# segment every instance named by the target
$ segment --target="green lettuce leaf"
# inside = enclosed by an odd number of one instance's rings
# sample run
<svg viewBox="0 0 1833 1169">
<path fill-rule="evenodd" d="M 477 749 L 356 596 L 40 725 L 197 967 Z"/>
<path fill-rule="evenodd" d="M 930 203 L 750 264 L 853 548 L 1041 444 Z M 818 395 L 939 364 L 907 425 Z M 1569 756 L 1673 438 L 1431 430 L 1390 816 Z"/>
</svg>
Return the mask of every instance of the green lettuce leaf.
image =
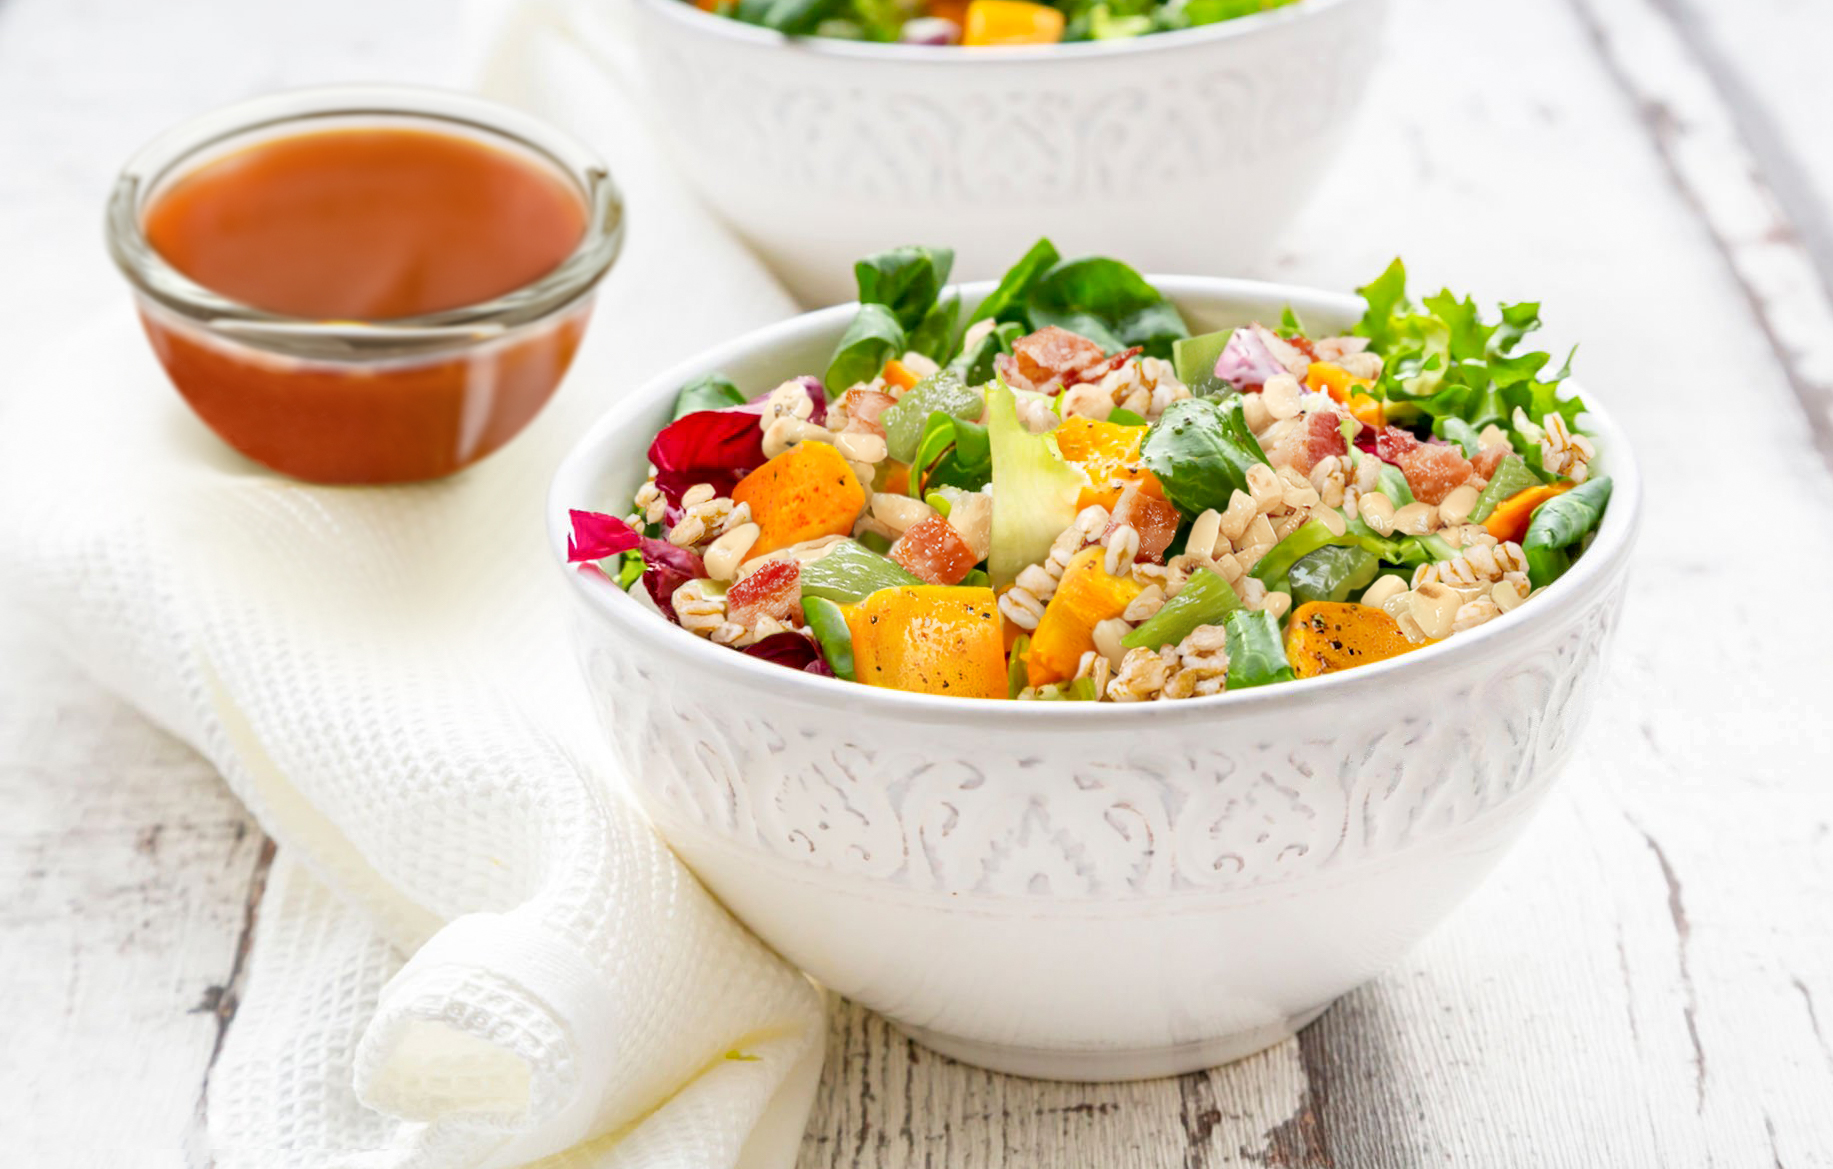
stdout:
<svg viewBox="0 0 1833 1169">
<path fill-rule="evenodd" d="M 968 319 L 970 325 L 986 318 L 1001 323 L 1029 324 L 1025 308 L 1031 289 L 1040 277 L 1060 262 L 1060 254 L 1048 238 L 1040 238 L 1003 276 L 999 284 Z"/>
<path fill-rule="evenodd" d="M 1456 419 L 1479 431 L 1489 423 L 1507 427 L 1514 408 L 1522 408 L 1535 422 L 1556 411 L 1572 424 L 1585 407 L 1579 398 L 1561 398 L 1558 385 L 1569 375 L 1570 363 L 1547 376 L 1548 353 L 1517 348 L 1540 325 L 1538 304 L 1529 302 L 1500 306 L 1500 320 L 1487 321 L 1473 299 L 1444 290 L 1415 304 L 1407 298 L 1405 266 L 1396 258 L 1382 274 L 1360 290 L 1368 308 L 1353 332 L 1370 340 L 1372 350 L 1383 357 L 1385 369 L 1373 393 L 1386 402 L 1389 420 L 1404 425 L 1429 424 L 1437 434 L 1447 434 L 1442 420 Z"/>
<path fill-rule="evenodd" d="M 862 304 L 837 346 L 825 374 L 824 383 L 829 392 L 839 394 L 859 382 L 870 382 L 881 373 L 887 361 L 901 355 L 906 349 L 905 333 L 890 309 L 878 304 Z"/>
<path fill-rule="evenodd" d="M 1269 462 L 1243 417 L 1243 400 L 1238 396 L 1223 399 L 1191 398 L 1172 403 L 1142 441 L 1141 459 L 1159 480 L 1168 498 L 1189 518 L 1209 509 L 1225 510 L 1235 489 L 1247 491 L 1246 471 L 1254 463 Z"/>
<path fill-rule="evenodd" d="M 910 468 L 910 494 L 919 500 L 932 489 L 945 486 L 976 492 L 990 481 L 992 473 L 991 451 L 987 427 L 936 410 L 929 415 Z"/>
<path fill-rule="evenodd" d="M 1174 342 L 1190 335 L 1179 311 L 1134 269 L 1118 261 L 1100 256 L 1061 262 L 1044 274 L 1031 288 L 1027 301 L 1028 316 L 1033 330 L 1055 325 L 1096 341 L 1109 353 L 1141 345 L 1148 356 L 1170 359 Z"/>
<path fill-rule="evenodd" d="M 861 305 L 876 304 L 888 309 L 906 333 L 917 330 L 935 306 L 952 268 L 953 254 L 951 249 L 905 246 L 874 254 L 855 262 L 855 275 Z"/>
<path fill-rule="evenodd" d="M 1087 477 L 1063 459 L 1054 437 L 1048 433 L 1031 435 L 1017 417 L 1014 393 L 999 379 L 987 389 L 985 423 L 991 451 L 993 499 L 992 533 L 988 569 L 995 587 L 1009 585 L 1026 566 L 1044 561 L 1054 540 L 1075 521 L 1077 496 Z"/>
<path fill-rule="evenodd" d="M 673 412 L 673 420 L 677 421 L 689 414 L 707 410 L 715 410 L 744 405 L 748 399 L 724 374 L 714 372 L 686 384 L 678 391 Z"/>
</svg>

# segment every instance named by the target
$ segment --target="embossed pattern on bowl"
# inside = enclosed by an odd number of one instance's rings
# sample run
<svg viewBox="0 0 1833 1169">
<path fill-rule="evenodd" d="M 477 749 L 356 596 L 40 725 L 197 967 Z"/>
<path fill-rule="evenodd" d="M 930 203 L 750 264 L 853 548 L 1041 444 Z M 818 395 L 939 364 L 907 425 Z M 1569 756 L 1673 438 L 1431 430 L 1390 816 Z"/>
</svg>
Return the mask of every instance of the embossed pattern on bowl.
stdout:
<svg viewBox="0 0 1833 1169">
<path fill-rule="evenodd" d="M 951 242 L 958 252 L 957 278 L 993 277 L 1038 235 L 1050 235 L 1067 254 L 1091 252 L 1126 256 L 1141 268 L 1235 271 L 1261 254 L 1298 211 L 1338 150 L 1378 57 L 1386 0 L 1314 0 L 1209 27 L 1124 40 L 1022 49 L 960 49 L 785 39 L 771 31 L 702 13 L 682 0 L 635 0 L 633 24 L 649 95 L 675 160 L 711 205 L 811 304 L 848 299 L 854 259 L 902 243 Z"/>
<path fill-rule="evenodd" d="M 693 870 L 759 935 L 826 984 L 881 1011 L 944 1052 L 1006 1071 L 1063 1078 L 1122 1078 L 1178 1072 L 1245 1055 L 1279 1039 L 1396 959 L 1471 890 L 1524 825 L 1568 757 L 1591 708 L 1621 601 L 1640 500 L 1633 456 L 1605 415 L 1591 418 L 1618 489 L 1597 542 L 1569 575 L 1520 611 L 1432 648 L 1326 679 L 1180 702 L 1127 706 L 979 703 L 889 692 L 792 673 L 692 638 L 588 574 L 574 573 L 581 662 L 632 791 Z M 556 553 L 564 551 L 564 509 L 628 495 L 641 478 L 643 448 L 684 380 L 717 367 L 748 385 L 817 366 L 851 314 L 834 308 L 757 332 L 658 378 L 584 439 L 559 472 L 550 506 Z M 1360 311 L 1356 299 L 1219 279 L 1154 278 L 1199 330 L 1274 316 L 1289 302 L 1309 321 L 1343 325 Z"/>
</svg>

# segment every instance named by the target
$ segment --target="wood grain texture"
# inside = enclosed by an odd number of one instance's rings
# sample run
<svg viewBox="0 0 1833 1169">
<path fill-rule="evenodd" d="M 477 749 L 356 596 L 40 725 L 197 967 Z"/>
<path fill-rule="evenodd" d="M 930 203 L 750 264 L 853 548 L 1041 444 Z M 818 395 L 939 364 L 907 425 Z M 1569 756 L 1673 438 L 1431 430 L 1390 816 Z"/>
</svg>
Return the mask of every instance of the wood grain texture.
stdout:
<svg viewBox="0 0 1833 1169">
<path fill-rule="evenodd" d="M 1709 7 L 1697 0 L 1578 0 L 1525 6 L 1398 0 L 1381 73 L 1337 173 L 1257 275 L 1330 287 L 1353 287 L 1401 253 L 1421 284 L 1544 300 L 1553 342 L 1585 341 L 1577 364 L 1638 442 L 1650 493 L 1643 548 L 1600 711 L 1560 789 L 1490 881 L 1397 969 L 1344 999 L 1298 1039 L 1226 1069 L 1130 1086 L 1021 1081 L 964 1067 L 912 1044 L 872 1013 L 843 1003 L 832 1014 L 828 1067 L 803 1148 L 804 1169 L 928 1166 L 1787 1166 L 1833 1166 L 1833 722 L 1827 713 L 1833 626 L 1786 620 L 1780 601 L 1833 580 L 1826 408 L 1833 363 L 1824 232 L 1832 190 L 1821 131 L 1833 102 L 1833 9 L 1796 0 Z M 42 1164 L 201 1164 L 194 1114 L 232 994 L 263 861 L 260 836 L 204 765 L 0 620 L 0 986 L 16 1005 L 0 1045 L 0 1132 Z M 97 209 L 118 160 L 160 126 L 214 104 L 283 85 L 361 76 L 449 82 L 457 31 L 437 0 L 302 6 L 7 0 L 1 7 L 0 250 L 32 282 L 0 282 L 0 331 L 14 345 L 112 297 L 114 280 L 96 243 Z M 0 426 L 9 395 L 32 390 L 0 382 Z"/>
<path fill-rule="evenodd" d="M 0 634 L 0 806 L 7 809 L 0 845 L 0 980 L 13 1007 L 0 1060 L 0 1127 L 11 1150 L 101 1158 L 185 1147 L 201 1100 L 204 1076 L 234 1009 L 235 974 L 251 935 L 249 916 L 267 854 L 260 831 L 207 765 L 7 624 Z"/>
</svg>

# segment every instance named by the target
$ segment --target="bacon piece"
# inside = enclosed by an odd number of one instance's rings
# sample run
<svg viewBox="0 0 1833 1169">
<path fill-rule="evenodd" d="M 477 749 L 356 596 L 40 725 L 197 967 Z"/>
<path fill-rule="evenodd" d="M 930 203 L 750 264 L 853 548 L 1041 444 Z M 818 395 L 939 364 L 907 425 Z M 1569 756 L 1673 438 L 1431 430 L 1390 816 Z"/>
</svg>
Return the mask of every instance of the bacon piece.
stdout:
<svg viewBox="0 0 1833 1169">
<path fill-rule="evenodd" d="M 1065 388 L 1083 382 L 1097 382 L 1114 370 L 1118 369 L 1143 352 L 1143 347 L 1135 346 L 1104 358 L 1088 366 L 1065 375 L 1063 382 Z"/>
<path fill-rule="evenodd" d="M 1303 380 L 1306 376 L 1309 366 L 1314 360 L 1308 342 L 1301 338 L 1288 341 L 1269 328 L 1256 324 L 1250 327 L 1262 345 L 1277 363 L 1296 378 Z M 1299 347 L 1302 341 L 1304 348 Z"/>
<path fill-rule="evenodd" d="M 870 433 L 883 438 L 886 433 L 879 419 L 886 410 L 898 400 L 888 393 L 871 390 L 854 389 L 848 392 L 845 399 L 847 418 L 846 432 L 855 433 Z"/>
<path fill-rule="evenodd" d="M 1438 505 L 1455 488 L 1468 480 L 1472 473 L 1472 464 L 1464 458 L 1456 446 L 1442 443 L 1417 444 L 1401 454 L 1396 463 L 1404 475 L 1416 499 L 1427 504 Z"/>
<path fill-rule="evenodd" d="M 1501 443 L 1482 448 L 1472 463 L 1474 473 L 1487 480 L 1494 477 L 1495 471 L 1502 461 L 1513 450 L 1509 445 Z"/>
<path fill-rule="evenodd" d="M 1283 464 L 1307 476 L 1316 465 L 1326 457 L 1347 455 L 1348 447 L 1341 430 L 1343 416 L 1334 411 L 1321 408 L 1307 416 L 1304 425 L 1291 428 L 1279 444 Z"/>
<path fill-rule="evenodd" d="M 975 566 L 979 559 L 959 532 L 944 518 L 932 515 L 921 520 L 905 531 L 889 550 L 890 559 L 931 585 L 958 585 Z"/>
<path fill-rule="evenodd" d="M 1358 447 L 1365 450 L 1371 450 L 1383 461 L 1401 467 L 1401 458 L 1421 444 L 1409 431 L 1390 425 L 1372 433 L 1366 430 L 1362 433 L 1369 436 L 1369 446 L 1363 446 L 1362 436 L 1358 435 Z"/>
<path fill-rule="evenodd" d="M 750 628 L 761 616 L 769 616 L 778 621 L 787 621 L 793 616 L 800 623 L 800 567 L 794 560 L 769 560 L 740 580 L 731 585 L 726 594 L 727 620 Z"/>
<path fill-rule="evenodd" d="M 1104 359 L 1105 353 L 1101 346 L 1092 340 L 1056 326 L 1048 326 L 1016 341 L 1013 346 L 1014 367 L 1019 374 L 1036 388 L 1056 379 L 1061 379 Z"/>
<path fill-rule="evenodd" d="M 1179 513 L 1173 504 L 1143 491 L 1130 483 L 1122 492 L 1114 507 L 1104 538 L 1122 524 L 1132 526 L 1139 538 L 1138 559 L 1158 562 L 1174 538 L 1179 524 Z"/>
</svg>

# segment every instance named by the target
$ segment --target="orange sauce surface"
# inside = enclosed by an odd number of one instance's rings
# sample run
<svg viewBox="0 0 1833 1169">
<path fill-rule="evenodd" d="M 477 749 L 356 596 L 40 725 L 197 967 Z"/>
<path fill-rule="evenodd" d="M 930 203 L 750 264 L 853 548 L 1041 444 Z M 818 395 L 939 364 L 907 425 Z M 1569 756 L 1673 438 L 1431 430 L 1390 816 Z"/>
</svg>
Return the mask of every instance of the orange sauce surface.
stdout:
<svg viewBox="0 0 1833 1169">
<path fill-rule="evenodd" d="M 257 308 L 307 320 L 384 321 L 479 304 L 539 280 L 573 252 L 584 236 L 588 209 L 564 176 L 534 160 L 456 134 L 377 126 L 321 130 L 267 140 L 205 164 L 159 191 L 143 215 L 143 228 L 152 247 L 177 270 L 210 290 Z M 142 313 L 155 347 L 182 394 L 218 434 L 243 453 L 287 474 L 324 482 L 371 483 L 407 481 L 446 475 L 493 451 L 530 420 L 557 387 L 584 326 L 584 308 L 471 353 L 404 363 L 373 365 L 289 361 L 202 336 L 195 328 Z"/>
<path fill-rule="evenodd" d="M 303 318 L 380 321 L 478 304 L 533 282 L 557 266 L 581 242 L 587 213 L 580 197 L 559 175 L 515 154 L 458 136 L 412 129 L 354 128 L 319 131 L 270 140 L 208 163 L 167 187 L 147 211 L 143 227 L 150 243 L 174 267 L 204 287 L 257 308 Z"/>
</svg>

